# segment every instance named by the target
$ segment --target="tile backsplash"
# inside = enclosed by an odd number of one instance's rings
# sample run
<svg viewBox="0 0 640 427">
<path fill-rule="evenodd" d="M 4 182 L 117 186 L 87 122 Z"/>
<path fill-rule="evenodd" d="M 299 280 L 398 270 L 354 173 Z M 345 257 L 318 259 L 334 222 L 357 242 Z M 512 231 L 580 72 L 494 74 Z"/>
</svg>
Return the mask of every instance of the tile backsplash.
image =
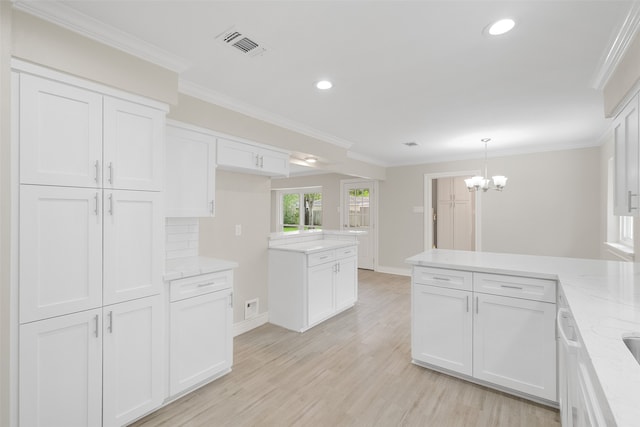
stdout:
<svg viewBox="0 0 640 427">
<path fill-rule="evenodd" d="M 166 259 L 172 259 L 199 255 L 199 218 L 166 218 L 166 240 L 165 245 L 166 255 Z"/>
</svg>

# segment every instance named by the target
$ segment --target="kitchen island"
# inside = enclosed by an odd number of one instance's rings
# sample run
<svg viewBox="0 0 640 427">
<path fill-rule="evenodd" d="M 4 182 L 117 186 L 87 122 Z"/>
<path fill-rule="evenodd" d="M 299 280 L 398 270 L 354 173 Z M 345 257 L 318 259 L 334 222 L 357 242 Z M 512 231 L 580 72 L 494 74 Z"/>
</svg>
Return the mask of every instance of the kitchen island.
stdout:
<svg viewBox="0 0 640 427">
<path fill-rule="evenodd" d="M 460 251 L 433 249 L 410 257 L 406 261 L 416 267 L 438 268 L 477 273 L 502 275 L 558 281 L 558 292 L 564 295 L 592 375 L 591 383 L 587 385 L 597 396 L 601 396 L 602 416 L 601 421 L 610 426 L 612 421 L 618 426 L 636 426 L 640 417 L 640 366 L 625 346 L 621 337 L 640 333 L 640 264 L 611 261 Z"/>
</svg>

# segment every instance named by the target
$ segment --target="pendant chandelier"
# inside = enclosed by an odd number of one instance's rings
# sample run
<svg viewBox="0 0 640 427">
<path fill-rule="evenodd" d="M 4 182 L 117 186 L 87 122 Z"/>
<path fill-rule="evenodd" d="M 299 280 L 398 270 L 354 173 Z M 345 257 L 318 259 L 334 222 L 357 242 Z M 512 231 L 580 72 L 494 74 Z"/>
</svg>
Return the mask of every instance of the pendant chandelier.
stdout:
<svg viewBox="0 0 640 427">
<path fill-rule="evenodd" d="M 487 144 L 490 140 L 490 138 L 485 138 L 480 140 L 485 143 L 485 149 L 484 176 L 475 176 L 464 180 L 467 187 L 470 192 L 482 190 L 484 193 L 490 189 L 500 191 L 502 191 L 506 185 L 507 177 L 500 175 L 492 176 L 490 180 L 487 177 Z"/>
</svg>

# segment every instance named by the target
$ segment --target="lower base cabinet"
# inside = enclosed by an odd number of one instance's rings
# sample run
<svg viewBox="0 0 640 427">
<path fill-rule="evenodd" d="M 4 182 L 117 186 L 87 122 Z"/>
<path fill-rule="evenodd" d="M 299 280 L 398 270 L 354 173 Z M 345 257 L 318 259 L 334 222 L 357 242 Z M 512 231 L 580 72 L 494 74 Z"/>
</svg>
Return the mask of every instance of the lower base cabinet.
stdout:
<svg viewBox="0 0 640 427">
<path fill-rule="evenodd" d="M 20 376 L 19 421 L 22 426 L 66 426 L 122 426 L 160 406 L 164 398 L 164 356 L 163 304 L 160 296 L 153 296 L 101 308 L 24 324 L 20 328 Z"/>
<path fill-rule="evenodd" d="M 173 398 L 185 392 L 231 371 L 233 357 L 233 270 L 225 270 L 206 274 L 170 281 L 170 305 L 169 388 L 169 397 Z"/>
<path fill-rule="evenodd" d="M 416 266 L 413 271 L 412 286 L 412 357 L 415 362 L 460 375 L 467 379 L 545 401 L 557 402 L 556 384 L 555 293 L 555 281 L 548 280 Z"/>
</svg>

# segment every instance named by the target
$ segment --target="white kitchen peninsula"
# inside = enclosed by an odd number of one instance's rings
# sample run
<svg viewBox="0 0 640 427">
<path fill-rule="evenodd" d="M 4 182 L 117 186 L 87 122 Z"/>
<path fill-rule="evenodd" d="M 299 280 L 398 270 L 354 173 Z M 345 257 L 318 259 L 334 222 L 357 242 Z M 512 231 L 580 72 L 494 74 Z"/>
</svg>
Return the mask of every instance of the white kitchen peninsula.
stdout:
<svg viewBox="0 0 640 427">
<path fill-rule="evenodd" d="M 596 415 L 600 425 L 635 426 L 640 418 L 640 408 L 638 397 L 640 393 L 640 366 L 623 343 L 622 336 L 640 333 L 640 264 L 610 261 L 444 250 L 435 249 L 418 254 L 405 260 L 416 268 L 429 268 L 557 281 L 559 290 L 564 296 L 563 304 L 567 307 L 576 327 L 576 331 L 582 354 L 580 368 L 587 372 L 588 384 L 579 384 L 581 391 L 591 392 L 593 396 L 580 396 L 587 401 L 586 408 L 577 408 L 588 418 L 593 416 L 591 404 L 598 404 Z"/>
<path fill-rule="evenodd" d="M 334 231 L 305 231 L 288 233 L 273 233 L 269 240 L 269 322 L 295 331 L 302 332 L 353 306 L 357 300 L 357 233 Z"/>
</svg>

